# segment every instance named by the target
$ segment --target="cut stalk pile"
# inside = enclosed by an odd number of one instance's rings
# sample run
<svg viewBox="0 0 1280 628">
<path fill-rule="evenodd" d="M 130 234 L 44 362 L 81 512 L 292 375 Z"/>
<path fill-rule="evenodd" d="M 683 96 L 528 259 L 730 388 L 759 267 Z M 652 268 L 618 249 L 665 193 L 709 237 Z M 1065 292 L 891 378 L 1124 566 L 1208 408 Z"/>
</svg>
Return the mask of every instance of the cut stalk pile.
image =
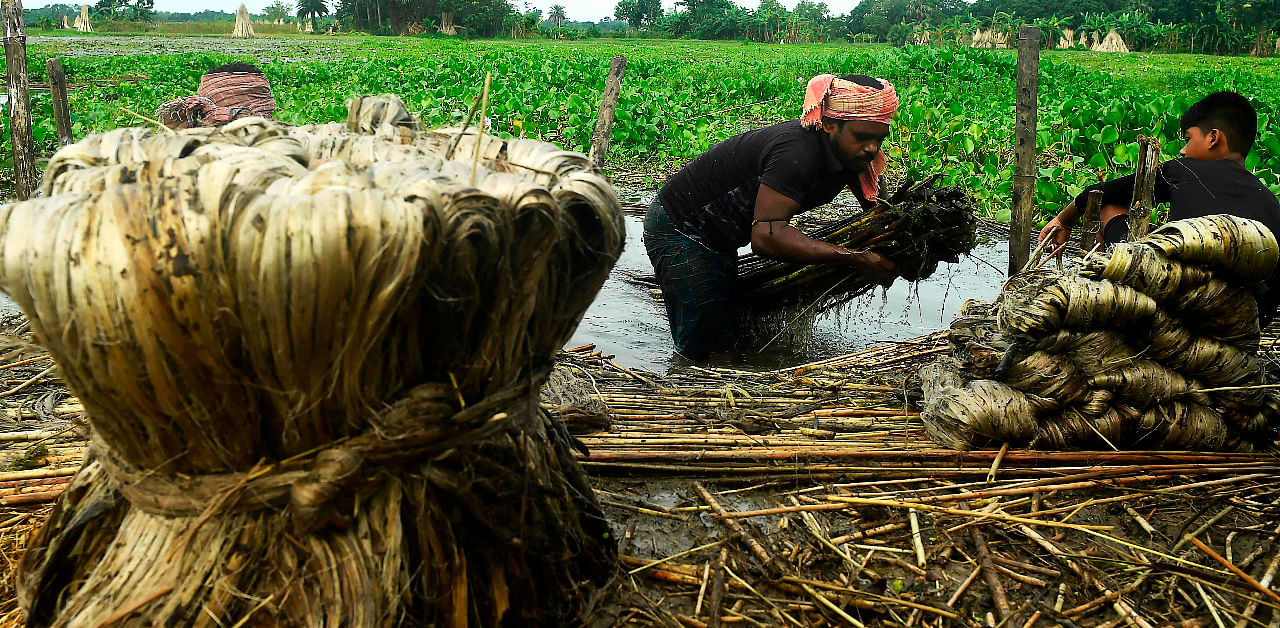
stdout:
<svg viewBox="0 0 1280 628">
<path fill-rule="evenodd" d="M 925 422 L 933 441 L 960 449 L 1003 442 L 1053 449 L 1075 447 L 1165 449 L 1253 450 L 1273 447 L 1280 424 L 1280 396 L 1268 388 L 1258 352 L 1260 335 L 1256 302 L 1248 286 L 1269 276 L 1280 254 L 1275 237 L 1259 223 L 1222 214 L 1169 223 L 1147 238 L 1087 256 L 1078 275 L 1040 269 L 1011 277 L 994 304 L 967 301 L 949 332 L 954 352 L 920 371 Z"/>
<path fill-rule="evenodd" d="M 583 460 L 619 536 L 625 579 L 598 625 L 690 626 L 727 625 L 770 626 L 1209 626 L 1216 611 L 1228 627 L 1267 626 L 1280 619 L 1280 605 L 1249 582 L 1275 588 L 1280 564 L 1280 482 L 1275 452 L 1258 454 L 1175 451 L 1031 451 L 1011 447 L 969 452 L 941 449 L 926 438 L 920 417 L 902 405 L 903 375 L 948 346 L 941 334 L 798 367 L 760 373 L 721 368 L 688 368 L 661 375 L 620 368 L 587 347 L 563 357 L 561 366 L 590 378 L 613 418 L 611 429 L 582 438 L 591 453 Z M 1216 553 L 1230 568 L 1191 542 L 1192 537 Z"/>
<path fill-rule="evenodd" d="M 620 209 L 608 183 L 583 156 L 539 142 L 420 130 L 396 97 L 354 100 L 349 123 L 297 129 L 258 118 L 176 133 L 133 128 L 92 136 L 55 154 L 44 177 L 44 197 L 0 208 L 0 283 L 22 308 L 89 418 L 92 435 L 88 458 L 22 556 L 17 592 L 30 626 L 177 625 L 214 626 L 562 625 L 578 616 L 591 583 L 601 581 L 613 565 L 614 545 L 561 427 L 537 407 L 537 391 L 624 244 Z"/>
<path fill-rule="evenodd" d="M 894 262 L 901 277 L 911 282 L 930 277 L 940 262 L 955 262 L 975 246 L 977 221 L 973 204 L 964 192 L 954 187 L 935 188 L 936 176 L 917 184 L 906 183 L 885 202 L 864 213 L 839 221 L 807 235 L 852 250 L 869 250 L 883 254 Z M 825 294 L 821 308 L 847 301 L 875 286 L 850 267 L 833 264 L 804 265 L 777 261 L 747 253 L 739 258 L 738 293 L 742 302 L 760 307 L 775 307 L 779 301 L 808 301 Z"/>
</svg>

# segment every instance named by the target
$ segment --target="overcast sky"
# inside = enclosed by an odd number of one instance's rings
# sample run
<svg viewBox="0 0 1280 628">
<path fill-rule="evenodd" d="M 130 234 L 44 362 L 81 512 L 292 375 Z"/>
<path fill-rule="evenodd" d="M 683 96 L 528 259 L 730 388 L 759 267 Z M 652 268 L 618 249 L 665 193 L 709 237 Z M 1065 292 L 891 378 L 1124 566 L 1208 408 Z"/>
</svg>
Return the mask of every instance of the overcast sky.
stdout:
<svg viewBox="0 0 1280 628">
<path fill-rule="evenodd" d="M 617 0 L 528 0 L 527 5 L 542 10 L 545 16 L 553 4 L 565 5 L 567 17 L 571 20 L 580 21 L 596 21 L 607 16 L 611 17 Z M 196 12 L 204 10 L 218 10 L 234 13 L 243 1 L 252 13 L 259 13 L 274 0 L 155 0 L 155 9 L 159 11 L 180 12 Z M 827 4 L 832 14 L 846 14 L 861 0 L 827 0 Z M 76 0 L 27 0 L 22 3 L 23 8 L 36 8 L 58 3 L 75 4 Z M 734 0 L 739 4 L 753 10 L 760 0 Z M 790 8 L 795 6 L 797 0 L 781 0 L 782 4 Z M 670 10 L 675 0 L 663 0 L 664 9 Z M 512 0 L 517 9 L 522 8 L 523 0 Z M 337 3 L 332 0 L 327 0 L 331 7 Z"/>
</svg>

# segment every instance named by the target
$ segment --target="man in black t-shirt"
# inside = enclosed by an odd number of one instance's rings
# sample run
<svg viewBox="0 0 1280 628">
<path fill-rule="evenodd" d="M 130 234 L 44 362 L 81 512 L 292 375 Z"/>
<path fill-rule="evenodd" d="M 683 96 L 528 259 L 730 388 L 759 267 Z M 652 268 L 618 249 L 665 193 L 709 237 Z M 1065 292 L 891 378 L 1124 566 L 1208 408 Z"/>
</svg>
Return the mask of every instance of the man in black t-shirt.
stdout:
<svg viewBox="0 0 1280 628">
<path fill-rule="evenodd" d="M 809 81 L 802 118 L 739 134 L 717 144 L 670 177 L 652 204 L 645 219 L 644 242 L 661 288 L 677 352 L 690 359 L 719 361 L 729 358 L 737 343 L 732 286 L 737 270 L 737 248 L 750 244 L 754 253 L 769 258 L 802 263 L 840 263 L 853 265 L 865 276 L 879 282 L 890 282 L 896 273 L 892 262 L 876 253 L 853 251 L 808 237 L 788 224 L 792 216 L 829 202 L 847 186 L 866 209 L 874 203 L 886 158 L 881 148 L 897 105 L 896 91 L 889 82 L 855 74 L 841 78 L 823 74 Z"/>
<path fill-rule="evenodd" d="M 1181 151 L 1183 158 L 1161 163 L 1157 170 L 1154 198 L 1156 203 L 1169 202 L 1169 221 L 1215 214 L 1226 214 L 1259 221 L 1280 238 L 1280 200 L 1243 165 L 1257 135 L 1257 115 L 1249 101 L 1240 94 L 1222 90 L 1209 95 L 1189 108 L 1181 118 L 1181 131 L 1186 144 Z M 1133 197 L 1135 174 L 1089 187 L 1044 227 L 1039 239 L 1050 238 L 1059 245 L 1067 240 L 1071 226 L 1077 220 L 1090 191 L 1101 189 L 1103 193 L 1100 217 L 1099 241 L 1108 244 L 1128 240 L 1128 206 Z M 1270 278 L 1251 288 L 1257 298 L 1260 322 L 1264 326 L 1273 318 L 1280 302 L 1280 275 L 1273 274 Z"/>
</svg>

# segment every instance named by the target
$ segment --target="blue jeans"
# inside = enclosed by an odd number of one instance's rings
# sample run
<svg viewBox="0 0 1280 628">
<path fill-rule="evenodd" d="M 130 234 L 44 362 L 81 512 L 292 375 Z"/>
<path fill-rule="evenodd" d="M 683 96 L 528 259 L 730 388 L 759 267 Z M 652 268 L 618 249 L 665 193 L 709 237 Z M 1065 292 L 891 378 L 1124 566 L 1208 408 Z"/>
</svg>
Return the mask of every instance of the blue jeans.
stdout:
<svg viewBox="0 0 1280 628">
<path fill-rule="evenodd" d="M 732 352 L 737 346 L 738 338 L 732 291 L 737 272 L 737 255 L 718 252 L 694 241 L 677 229 L 656 197 L 647 213 L 644 224 L 643 241 L 662 292 L 672 336 L 678 353 L 692 360 L 705 360 L 712 354 Z"/>
</svg>

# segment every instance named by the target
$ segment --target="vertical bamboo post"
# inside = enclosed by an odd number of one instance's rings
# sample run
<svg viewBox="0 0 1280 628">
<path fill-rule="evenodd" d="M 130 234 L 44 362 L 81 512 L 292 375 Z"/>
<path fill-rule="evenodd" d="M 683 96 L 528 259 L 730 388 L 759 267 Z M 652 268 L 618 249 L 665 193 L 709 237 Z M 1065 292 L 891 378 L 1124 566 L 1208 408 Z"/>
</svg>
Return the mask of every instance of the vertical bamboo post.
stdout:
<svg viewBox="0 0 1280 628">
<path fill-rule="evenodd" d="M 25 34 L 21 4 L 20 0 L 0 0 L 0 13 L 3 19 L 3 40 L 5 52 L 9 109 L 10 134 L 13 148 L 15 189 L 18 200 L 25 200 L 34 193 L 36 184 L 29 90 Z"/>
<path fill-rule="evenodd" d="M 1099 218 L 1103 194 L 1102 190 L 1093 190 L 1088 194 L 1086 206 L 1083 211 L 1081 226 L 1082 232 L 1080 238 L 1079 245 L 1082 252 L 1088 252 L 1097 244 L 1102 226 L 1099 222 Z"/>
<path fill-rule="evenodd" d="M 1154 191 L 1159 163 L 1161 143 L 1155 138 L 1143 137 L 1139 139 L 1140 147 L 1134 184 L 1134 193 L 1130 208 L 1130 219 L 1129 240 L 1133 241 L 1146 236 L 1149 231 L 1151 217 L 1154 207 Z"/>
<path fill-rule="evenodd" d="M 611 128 L 614 121 L 616 107 L 620 96 L 621 83 L 625 70 L 627 60 L 624 55 L 613 56 L 607 78 L 589 154 L 590 161 L 597 167 L 603 166 L 607 149 L 610 141 Z"/>
<path fill-rule="evenodd" d="M 49 58 L 46 63 L 47 75 L 51 90 L 54 117 L 58 138 L 59 146 L 66 146 L 74 141 L 72 134 L 66 78 L 60 59 L 56 58 Z"/>
<path fill-rule="evenodd" d="M 1036 147 L 1036 121 L 1038 101 L 1038 79 L 1039 51 L 1041 31 L 1034 27 L 1023 27 L 1018 38 L 1015 147 L 1015 172 L 1013 185 L 1008 274 L 1012 276 L 1025 266 L 1029 258 L 1034 195 Z"/>
<path fill-rule="evenodd" d="M 481 97 L 480 112 L 480 117 L 477 126 L 477 134 L 473 162 L 473 168 L 471 172 L 470 185 L 474 186 L 478 168 L 478 161 L 480 157 L 484 135 L 487 123 L 486 116 L 491 84 L 491 72 L 487 72 Z"/>
</svg>

